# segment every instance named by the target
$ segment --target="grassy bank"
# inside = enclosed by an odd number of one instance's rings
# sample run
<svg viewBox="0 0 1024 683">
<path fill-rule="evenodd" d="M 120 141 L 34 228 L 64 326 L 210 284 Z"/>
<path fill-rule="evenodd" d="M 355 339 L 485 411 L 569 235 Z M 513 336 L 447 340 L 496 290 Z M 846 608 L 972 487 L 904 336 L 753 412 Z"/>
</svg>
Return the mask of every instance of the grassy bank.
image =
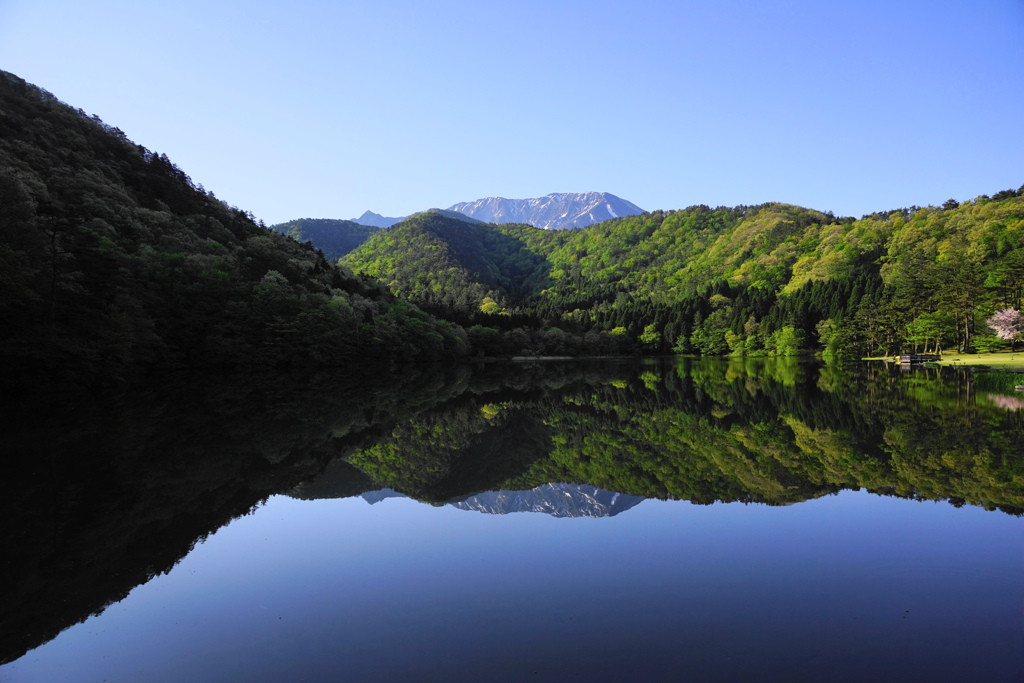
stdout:
<svg viewBox="0 0 1024 683">
<path fill-rule="evenodd" d="M 1013 353 L 1006 352 L 996 353 L 961 354 L 951 353 L 944 354 L 938 365 L 974 366 L 983 365 L 995 370 L 1024 373 L 1024 351 Z"/>
<path fill-rule="evenodd" d="M 964 354 L 948 351 L 943 353 L 941 359 L 937 364 L 951 366 L 987 366 L 996 371 L 1024 373 L 1024 350 L 1012 353 L 1008 352 Z M 864 360 L 898 361 L 898 357 L 890 356 L 866 358 Z"/>
</svg>

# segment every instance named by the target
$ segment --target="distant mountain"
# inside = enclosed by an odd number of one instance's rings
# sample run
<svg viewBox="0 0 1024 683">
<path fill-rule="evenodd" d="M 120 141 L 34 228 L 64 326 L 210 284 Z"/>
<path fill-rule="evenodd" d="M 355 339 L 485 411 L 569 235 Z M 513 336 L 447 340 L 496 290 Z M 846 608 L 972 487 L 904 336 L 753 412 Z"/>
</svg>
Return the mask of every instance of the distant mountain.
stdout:
<svg viewBox="0 0 1024 683">
<path fill-rule="evenodd" d="M 560 518 L 611 517 L 632 508 L 644 501 L 645 497 L 619 493 L 584 484 L 547 483 L 528 490 L 503 490 L 485 491 L 448 500 L 447 504 L 461 510 L 500 515 L 521 512 L 541 513 Z M 305 500 L 358 497 L 373 505 L 387 499 L 408 497 L 394 489 L 375 486 L 367 476 L 342 459 L 332 463 L 320 477 L 297 486 L 286 495 Z"/>
<path fill-rule="evenodd" d="M 553 193 L 541 198 L 527 199 L 507 199 L 499 197 L 491 197 L 456 204 L 448 209 L 485 222 L 500 224 L 512 223 L 527 224 L 550 230 L 584 227 L 614 218 L 641 214 L 645 211 L 634 204 L 609 193 L 601 192 L 581 193 Z"/>
<path fill-rule="evenodd" d="M 468 219 L 483 223 L 503 224 L 516 223 L 554 230 L 584 227 L 610 219 L 641 214 L 645 211 L 632 203 L 609 193 L 601 192 L 580 193 L 553 193 L 541 198 L 527 199 L 509 199 L 498 197 L 491 197 L 456 204 L 446 209 L 428 209 L 451 218 Z M 386 217 L 367 210 L 359 217 L 350 221 L 361 225 L 386 228 L 418 214 L 402 217 Z"/>
<path fill-rule="evenodd" d="M 487 491 L 449 502 L 453 507 L 490 514 L 507 514 L 515 512 L 538 512 L 561 518 L 598 517 L 609 517 L 614 516 L 637 505 L 646 499 L 639 496 L 621 494 L 588 485 L 549 483 L 527 491 Z"/>
<path fill-rule="evenodd" d="M 341 257 L 357 248 L 381 228 L 346 220 L 302 218 L 270 226 L 272 230 L 292 237 L 301 242 L 311 242 L 315 248 L 320 249 L 328 260 L 334 263 Z"/>
<path fill-rule="evenodd" d="M 371 505 L 376 504 L 384 500 L 394 498 L 408 498 L 403 494 L 388 488 L 365 492 L 360 495 L 361 498 Z"/>
<path fill-rule="evenodd" d="M 398 222 L 402 221 L 405 217 L 386 217 L 371 211 L 365 211 L 360 217 L 351 219 L 351 222 L 357 223 L 365 226 L 369 226 L 381 228 L 386 228 Z"/>
</svg>

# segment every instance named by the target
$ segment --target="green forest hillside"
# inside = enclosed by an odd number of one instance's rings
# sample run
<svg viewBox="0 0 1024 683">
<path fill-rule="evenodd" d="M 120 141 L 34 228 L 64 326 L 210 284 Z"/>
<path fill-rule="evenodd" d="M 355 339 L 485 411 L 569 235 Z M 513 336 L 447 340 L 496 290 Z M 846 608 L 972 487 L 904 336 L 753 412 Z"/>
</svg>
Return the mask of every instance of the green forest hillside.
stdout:
<svg viewBox="0 0 1024 683">
<path fill-rule="evenodd" d="M 344 258 L 341 262 L 386 283 L 395 294 L 430 307 L 440 307 L 449 312 L 471 312 L 480 308 L 487 297 L 494 299 L 498 306 L 484 307 L 486 312 L 496 312 L 503 305 L 532 294 L 526 284 L 533 273 L 543 269 L 544 260 L 522 240 L 488 224 L 457 219 L 433 210 L 418 214 L 376 234 L 358 249 Z"/>
<path fill-rule="evenodd" d="M 997 311 L 1024 305 L 1024 188 L 935 207 L 899 209 L 853 219 L 780 203 L 712 209 L 703 205 L 626 217 L 572 231 L 548 231 L 524 225 L 492 226 L 431 209 L 384 230 L 346 221 L 302 219 L 270 229 L 196 184 L 165 156 L 137 145 L 116 129 L 10 74 L 0 72 L 0 315 L 0 354 L 16 365 L 46 363 L 64 375 L 111 376 L 135 368 L 286 364 L 344 364 L 356 360 L 437 360 L 476 356 L 620 354 L 789 355 L 813 351 L 839 357 L 949 348 L 989 350 L 1015 343 L 995 336 L 985 322 Z"/>
<path fill-rule="evenodd" d="M 64 376 L 88 378 L 115 375 L 134 368 L 308 363 L 341 365 L 353 359 L 437 359 L 466 353 L 465 334 L 392 297 L 385 289 L 333 264 L 313 248 L 257 224 L 249 213 L 227 205 L 197 185 L 165 156 L 133 143 L 120 131 L 57 100 L 53 95 L 8 73 L 0 72 L 0 316 L 0 352 L 12 368 L 48 365 Z"/>
<path fill-rule="evenodd" d="M 861 355 L 956 347 L 998 348 L 1002 343 L 984 323 L 997 310 L 1024 304 L 1024 191 L 1024 187 L 962 202 L 948 201 L 941 207 L 912 207 L 850 219 L 782 203 L 712 209 L 706 206 L 620 218 L 578 230 L 547 231 L 527 226 L 460 226 L 435 220 L 397 225 L 376 235 L 343 259 L 345 264 L 388 285 L 392 292 L 442 316 L 462 320 L 475 314 L 474 321 L 508 335 L 555 328 L 569 337 L 562 350 L 569 353 L 613 349 L 656 353 L 685 352 L 712 355 L 787 355 L 819 349 L 830 355 Z M 506 320 L 480 317 L 478 312 L 506 314 Z"/>
</svg>

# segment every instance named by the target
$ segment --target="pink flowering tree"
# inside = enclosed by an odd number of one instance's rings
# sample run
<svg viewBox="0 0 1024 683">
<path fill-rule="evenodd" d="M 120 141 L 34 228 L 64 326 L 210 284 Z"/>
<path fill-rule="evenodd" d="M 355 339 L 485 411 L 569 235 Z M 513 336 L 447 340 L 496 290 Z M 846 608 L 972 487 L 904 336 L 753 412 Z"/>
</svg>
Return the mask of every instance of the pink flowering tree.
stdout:
<svg viewBox="0 0 1024 683">
<path fill-rule="evenodd" d="M 996 312 L 992 317 L 986 320 L 987 325 L 993 329 L 999 338 L 1006 340 L 1014 341 L 1024 336 L 1024 314 L 1012 308 L 1007 308 Z"/>
</svg>

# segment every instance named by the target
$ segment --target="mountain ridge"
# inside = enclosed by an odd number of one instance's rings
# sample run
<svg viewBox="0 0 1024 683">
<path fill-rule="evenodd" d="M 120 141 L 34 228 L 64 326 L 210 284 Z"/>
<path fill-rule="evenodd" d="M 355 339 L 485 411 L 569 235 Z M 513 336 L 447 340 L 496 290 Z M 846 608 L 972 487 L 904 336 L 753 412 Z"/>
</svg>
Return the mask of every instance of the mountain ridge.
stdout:
<svg viewBox="0 0 1024 683">
<path fill-rule="evenodd" d="M 586 484 L 550 482 L 528 490 L 506 490 L 486 491 L 453 499 L 447 504 L 457 509 L 495 515 L 502 515 L 521 512 L 542 513 L 556 518 L 613 517 L 643 502 L 646 498 L 606 490 Z"/>
<path fill-rule="evenodd" d="M 488 197 L 452 205 L 449 209 L 488 223 L 503 224 L 511 223 L 524 224 L 550 230 L 586 227 L 610 219 L 645 213 L 643 209 L 628 201 L 606 192 L 586 192 L 582 193 L 552 193 L 539 198 L 521 199 L 508 199 L 501 197 Z"/>
<path fill-rule="evenodd" d="M 643 209 L 632 203 L 608 192 L 584 192 L 580 193 L 551 193 L 543 197 L 523 199 L 510 199 L 502 197 L 487 197 L 455 204 L 445 209 L 427 209 L 453 217 L 463 217 L 483 223 L 500 224 L 523 224 L 550 230 L 556 230 L 586 227 L 606 220 L 645 213 Z M 349 220 L 360 225 L 387 228 L 417 215 L 416 213 L 403 217 L 386 217 L 371 211 L 366 211 L 360 217 Z"/>
<path fill-rule="evenodd" d="M 385 228 L 389 227 L 405 219 L 405 217 L 387 217 L 368 210 L 357 218 L 349 219 L 351 222 L 366 226 Z"/>
</svg>

